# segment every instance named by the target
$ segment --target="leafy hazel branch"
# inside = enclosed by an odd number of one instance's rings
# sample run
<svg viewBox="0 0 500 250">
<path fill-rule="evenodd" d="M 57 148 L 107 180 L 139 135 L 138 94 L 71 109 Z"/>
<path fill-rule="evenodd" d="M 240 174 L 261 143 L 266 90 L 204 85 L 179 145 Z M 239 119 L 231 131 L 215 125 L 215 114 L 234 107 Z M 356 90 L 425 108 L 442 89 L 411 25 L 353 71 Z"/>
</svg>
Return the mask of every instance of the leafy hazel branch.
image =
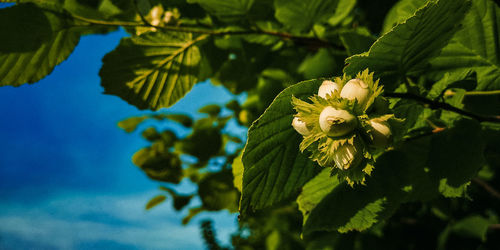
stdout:
<svg viewBox="0 0 500 250">
<path fill-rule="evenodd" d="M 249 30 L 212 30 L 177 26 L 165 25 L 160 26 L 158 25 L 154 25 L 149 22 L 141 15 L 142 23 L 138 22 L 116 21 L 99 20 L 80 16 L 75 14 L 71 14 L 72 17 L 78 20 L 91 24 L 114 26 L 133 27 L 154 28 L 159 30 L 180 32 L 187 33 L 203 34 L 216 36 L 235 35 L 267 35 L 281 38 L 283 40 L 289 40 L 299 45 L 315 48 L 331 48 L 341 50 L 345 50 L 344 47 L 316 37 L 300 36 L 284 32 L 273 31 L 257 29 Z"/>
</svg>

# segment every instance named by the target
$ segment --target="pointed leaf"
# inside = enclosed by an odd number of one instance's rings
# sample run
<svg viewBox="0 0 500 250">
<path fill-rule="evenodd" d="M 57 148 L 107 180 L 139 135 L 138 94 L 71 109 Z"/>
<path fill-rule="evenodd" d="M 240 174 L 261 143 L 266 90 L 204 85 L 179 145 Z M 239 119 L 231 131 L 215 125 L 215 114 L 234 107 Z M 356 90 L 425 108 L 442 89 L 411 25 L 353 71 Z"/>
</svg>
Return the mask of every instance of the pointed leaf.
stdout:
<svg viewBox="0 0 500 250">
<path fill-rule="evenodd" d="M 55 67 L 66 59 L 72 52 L 79 41 L 80 35 L 79 31 L 73 27 L 72 19 L 69 19 L 61 14 L 41 9 L 32 4 L 21 4 L 8 8 L 0 9 L 0 29 L 2 33 L 2 37 L 0 40 L 0 86 L 19 86 L 25 83 L 33 83 L 38 81 L 50 73 Z"/>
<path fill-rule="evenodd" d="M 302 136 L 295 131 L 291 125 L 295 112 L 291 103 L 293 96 L 304 99 L 317 92 L 322 80 L 311 80 L 299 83 L 288 88 L 281 92 L 260 118 L 253 123 L 248 132 L 248 140 L 242 158 L 244 167 L 243 182 L 243 191 L 241 203 L 241 212 L 244 214 L 250 210 L 263 208 L 285 199 L 291 198 L 296 195 L 300 187 L 310 179 L 319 171 L 319 167 L 305 155 L 299 152 L 299 146 Z"/>
<path fill-rule="evenodd" d="M 146 33 L 138 37 L 124 38 L 118 47 L 103 58 L 103 65 L 100 74 L 105 93 L 116 95 L 140 109 L 149 109 L 156 110 L 163 107 L 168 107 L 174 104 L 188 92 L 198 80 L 201 56 L 198 48 L 195 44 L 207 36 L 201 36 L 194 38 L 190 33 L 167 33 L 156 32 L 152 33 Z"/>
<path fill-rule="evenodd" d="M 436 3 L 432 1 L 419 10 L 411 17 L 378 39 L 370 48 L 369 52 L 347 58 L 346 61 L 347 65 L 343 71 L 349 75 L 353 75 L 367 68 L 376 73 L 376 77 L 381 77 L 387 89 L 391 90 L 396 87 L 399 82 L 407 76 L 418 75 L 427 67 L 429 59 L 438 54 L 458 28 L 460 22 L 463 18 L 469 6 L 468 2 L 461 0 L 441 0 Z"/>
<path fill-rule="evenodd" d="M 475 0 L 470 11 L 465 18 L 462 24 L 464 28 L 457 33 L 439 56 L 431 61 L 432 69 L 441 72 L 451 72 L 459 74 L 472 68 L 477 74 L 478 90 L 493 90 L 500 89 L 500 8 L 495 2 L 488 0 Z"/>
</svg>

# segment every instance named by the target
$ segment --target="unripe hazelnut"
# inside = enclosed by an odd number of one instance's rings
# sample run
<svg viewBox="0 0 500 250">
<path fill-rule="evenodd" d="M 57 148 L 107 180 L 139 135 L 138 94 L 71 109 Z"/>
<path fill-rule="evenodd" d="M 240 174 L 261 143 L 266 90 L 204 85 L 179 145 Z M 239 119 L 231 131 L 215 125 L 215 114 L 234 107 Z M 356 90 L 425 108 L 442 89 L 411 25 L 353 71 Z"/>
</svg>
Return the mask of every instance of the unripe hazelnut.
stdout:
<svg viewBox="0 0 500 250">
<path fill-rule="evenodd" d="M 348 169 L 349 167 L 357 165 L 362 158 L 360 154 L 360 151 L 355 147 L 357 146 L 349 144 L 345 144 L 340 146 L 339 146 L 335 152 L 333 158 L 337 167 L 344 170 Z"/>
<path fill-rule="evenodd" d="M 375 118 L 376 119 L 369 120 L 369 125 L 373 128 L 370 132 L 371 136 L 372 134 L 373 140 L 372 145 L 378 148 L 384 148 L 388 146 L 392 135 L 391 130 L 389 124 L 385 121 Z"/>
<path fill-rule="evenodd" d="M 345 135 L 353 131 L 357 124 L 357 120 L 356 117 L 345 110 L 338 110 L 330 106 L 324 108 L 319 117 L 319 122 L 321 130 L 329 136 L 336 137 Z"/>
<path fill-rule="evenodd" d="M 301 120 L 300 118 L 296 117 L 295 116 L 292 122 L 292 125 L 297 132 L 302 135 L 305 136 L 309 135 L 311 133 L 309 129 L 307 128 L 306 123 Z"/>
<path fill-rule="evenodd" d="M 340 95 L 340 97 L 352 100 L 356 99 L 360 105 L 364 105 L 367 102 L 370 92 L 368 85 L 361 80 L 359 79 L 350 79 L 345 85 L 342 89 Z"/>
<path fill-rule="evenodd" d="M 332 95 L 335 91 L 339 91 L 339 87 L 337 83 L 334 82 L 329 80 L 325 80 L 319 88 L 318 92 L 318 96 L 319 96 L 326 99 L 327 94 Z"/>
</svg>

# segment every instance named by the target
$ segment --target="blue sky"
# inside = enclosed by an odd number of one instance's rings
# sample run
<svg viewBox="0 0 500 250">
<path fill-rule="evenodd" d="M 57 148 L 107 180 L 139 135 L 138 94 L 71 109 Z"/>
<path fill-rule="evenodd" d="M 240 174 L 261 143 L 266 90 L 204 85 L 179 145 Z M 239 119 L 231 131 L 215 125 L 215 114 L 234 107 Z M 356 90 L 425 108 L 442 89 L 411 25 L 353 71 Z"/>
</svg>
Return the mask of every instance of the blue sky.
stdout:
<svg viewBox="0 0 500 250">
<path fill-rule="evenodd" d="M 0 88 L 0 153 L 0 249 L 58 249 L 199 249 L 203 247 L 199 231 L 199 221 L 206 218 L 213 218 L 220 242 L 228 244 L 230 234 L 236 230 L 236 215 L 225 212 L 215 213 L 202 213 L 187 226 L 181 226 L 180 222 L 186 211 L 180 213 L 173 210 L 169 201 L 149 211 L 144 210 L 145 203 L 157 193 L 158 184 L 148 179 L 130 160 L 134 152 L 149 144 L 140 137 L 140 131 L 128 134 L 118 128 L 117 122 L 128 117 L 147 113 L 129 105 L 117 97 L 103 94 L 98 73 L 101 66 L 101 58 L 115 47 L 126 32 L 120 31 L 105 35 L 84 36 L 69 59 L 56 68 L 52 74 L 35 84 Z M 175 112 L 193 112 L 210 102 L 222 104 L 234 97 L 224 89 L 205 82 L 196 85 L 188 95 L 169 110 Z M 193 186 L 184 181 L 181 191 L 193 191 Z"/>
</svg>

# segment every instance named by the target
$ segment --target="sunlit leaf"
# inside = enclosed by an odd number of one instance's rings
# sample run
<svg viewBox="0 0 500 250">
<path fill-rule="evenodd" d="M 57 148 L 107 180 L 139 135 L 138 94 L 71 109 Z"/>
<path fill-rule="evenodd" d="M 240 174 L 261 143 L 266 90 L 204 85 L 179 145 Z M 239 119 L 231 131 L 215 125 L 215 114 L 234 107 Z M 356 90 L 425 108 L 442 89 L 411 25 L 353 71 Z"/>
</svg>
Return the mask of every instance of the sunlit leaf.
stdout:
<svg viewBox="0 0 500 250">
<path fill-rule="evenodd" d="M 0 46 L 0 86 L 7 86 L 5 85 L 17 86 L 27 83 L 33 83 L 38 81 L 50 73 L 55 67 L 66 59 L 72 52 L 79 41 L 80 35 L 80 29 L 73 26 L 73 20 L 61 14 L 51 11 L 41 9 L 32 4 L 20 4 L 9 8 L 0 9 L 0 29 L 1 33 Z"/>
<path fill-rule="evenodd" d="M 140 109 L 149 109 L 156 110 L 163 107 L 168 107 L 174 104 L 188 92 L 199 79 L 200 66 L 201 56 L 196 42 L 203 40 L 205 36 L 194 37 L 188 33 L 167 33 L 156 32 L 152 33 L 146 33 L 138 37 L 123 38 L 119 46 L 103 58 L 103 65 L 100 74 L 105 93 L 116 95 Z"/>
<path fill-rule="evenodd" d="M 353 75 L 367 68 L 375 72 L 377 77 L 381 77 L 386 89 L 392 90 L 400 82 L 407 76 L 420 75 L 428 66 L 428 60 L 433 57 L 438 55 L 441 50 L 459 27 L 460 22 L 469 8 L 468 2 L 461 0 L 441 0 L 437 2 L 430 2 L 424 7 L 420 9 L 411 17 L 378 39 L 372 46 L 368 52 L 350 57 L 345 62 L 349 64 L 344 68 L 344 72 L 349 75 Z"/>
</svg>

